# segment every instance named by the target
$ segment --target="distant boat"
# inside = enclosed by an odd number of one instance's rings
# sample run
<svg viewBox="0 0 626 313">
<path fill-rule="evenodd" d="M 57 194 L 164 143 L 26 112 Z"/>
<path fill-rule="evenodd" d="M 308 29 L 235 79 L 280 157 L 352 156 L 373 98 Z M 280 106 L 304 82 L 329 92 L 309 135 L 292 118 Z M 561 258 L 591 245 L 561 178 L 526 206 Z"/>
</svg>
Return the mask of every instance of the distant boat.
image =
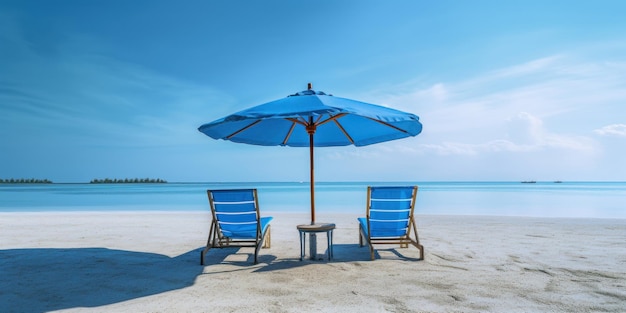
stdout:
<svg viewBox="0 0 626 313">
<path fill-rule="evenodd" d="M 537 182 L 533 180 L 531 181 L 523 181 L 520 183 L 535 183 Z"/>
<path fill-rule="evenodd" d="M 556 181 L 553 182 L 555 183 L 562 183 L 562 181 L 558 180 Z"/>
</svg>

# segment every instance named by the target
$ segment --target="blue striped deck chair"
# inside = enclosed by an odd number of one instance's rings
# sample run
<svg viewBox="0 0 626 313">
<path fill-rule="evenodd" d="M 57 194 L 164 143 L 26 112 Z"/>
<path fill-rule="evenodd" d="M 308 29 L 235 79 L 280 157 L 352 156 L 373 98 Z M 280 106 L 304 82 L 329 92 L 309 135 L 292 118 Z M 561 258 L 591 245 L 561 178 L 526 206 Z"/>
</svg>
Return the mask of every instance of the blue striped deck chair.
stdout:
<svg viewBox="0 0 626 313">
<path fill-rule="evenodd" d="M 417 230 L 413 215 L 418 186 L 408 186 L 406 187 L 368 187 L 366 217 L 358 218 L 360 235 L 359 240 L 360 247 L 364 246 L 364 242 L 367 243 L 370 249 L 371 259 L 375 260 L 374 244 L 400 244 L 400 248 L 406 248 L 410 244 L 414 246 L 420 250 L 420 259 L 424 260 L 424 248 L 419 242 Z"/>
<path fill-rule="evenodd" d="M 254 264 L 258 264 L 258 253 L 261 247 L 269 248 L 271 244 L 270 227 L 270 222 L 273 218 L 260 216 L 256 189 L 239 189 L 235 190 L 207 190 L 208 197 L 212 215 L 212 219 L 207 244 L 201 253 L 201 263 L 203 266 L 206 253 L 212 248 L 241 247 L 255 247 Z"/>
</svg>

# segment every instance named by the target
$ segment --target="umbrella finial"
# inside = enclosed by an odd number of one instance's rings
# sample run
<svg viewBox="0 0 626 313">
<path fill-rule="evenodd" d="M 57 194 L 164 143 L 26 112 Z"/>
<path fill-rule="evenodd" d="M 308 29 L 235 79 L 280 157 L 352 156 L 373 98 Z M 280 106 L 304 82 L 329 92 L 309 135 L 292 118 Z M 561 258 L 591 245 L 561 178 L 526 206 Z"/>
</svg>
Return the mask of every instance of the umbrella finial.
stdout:
<svg viewBox="0 0 626 313">
<path fill-rule="evenodd" d="M 308 90 L 312 90 L 312 83 L 308 83 Z"/>
</svg>

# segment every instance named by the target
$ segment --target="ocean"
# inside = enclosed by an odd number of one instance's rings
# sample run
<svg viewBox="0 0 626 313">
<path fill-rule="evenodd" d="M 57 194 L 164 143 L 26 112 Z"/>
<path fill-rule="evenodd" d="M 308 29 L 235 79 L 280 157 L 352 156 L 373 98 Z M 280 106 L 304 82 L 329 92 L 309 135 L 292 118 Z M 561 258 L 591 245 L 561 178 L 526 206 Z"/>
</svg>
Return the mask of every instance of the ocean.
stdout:
<svg viewBox="0 0 626 313">
<path fill-rule="evenodd" d="M 339 212 L 361 215 L 365 212 L 366 186 L 395 185 L 419 185 L 415 214 L 442 215 L 470 215 L 591 218 L 626 218 L 626 182 L 538 182 L 532 183 L 510 182 L 318 182 L 315 189 L 316 211 L 318 218 L 326 212 Z M 308 213 L 310 209 L 310 188 L 308 182 L 233 182 L 223 183 L 209 182 L 205 183 L 124 184 L 0 184 L 0 212 L 85 211 L 198 211 L 209 210 L 206 189 L 258 188 L 259 204 L 262 212 L 297 212 Z"/>
</svg>

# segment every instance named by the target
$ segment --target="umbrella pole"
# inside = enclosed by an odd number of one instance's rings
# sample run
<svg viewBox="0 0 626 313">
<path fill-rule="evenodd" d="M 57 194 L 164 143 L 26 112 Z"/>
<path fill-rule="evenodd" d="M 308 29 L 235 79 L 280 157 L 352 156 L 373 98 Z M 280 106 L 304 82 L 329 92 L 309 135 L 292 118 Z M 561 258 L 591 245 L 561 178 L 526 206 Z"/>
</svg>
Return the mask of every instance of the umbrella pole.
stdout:
<svg viewBox="0 0 626 313">
<path fill-rule="evenodd" d="M 310 185 L 311 207 L 311 225 L 315 225 L 315 199 L 314 188 L 315 190 L 314 181 L 314 141 L 315 125 L 314 125 L 311 117 L 309 121 L 310 123 L 306 130 L 309 134 L 310 150 Z M 309 254 L 312 260 L 316 258 L 317 250 L 317 246 L 316 233 L 314 232 L 309 235 L 310 241 L 309 245 L 310 249 Z"/>
<path fill-rule="evenodd" d="M 315 197 L 314 176 L 314 157 L 313 138 L 313 134 L 310 134 L 310 189 L 310 194 L 311 200 L 310 198 L 311 208 L 311 225 L 315 224 Z"/>
</svg>

